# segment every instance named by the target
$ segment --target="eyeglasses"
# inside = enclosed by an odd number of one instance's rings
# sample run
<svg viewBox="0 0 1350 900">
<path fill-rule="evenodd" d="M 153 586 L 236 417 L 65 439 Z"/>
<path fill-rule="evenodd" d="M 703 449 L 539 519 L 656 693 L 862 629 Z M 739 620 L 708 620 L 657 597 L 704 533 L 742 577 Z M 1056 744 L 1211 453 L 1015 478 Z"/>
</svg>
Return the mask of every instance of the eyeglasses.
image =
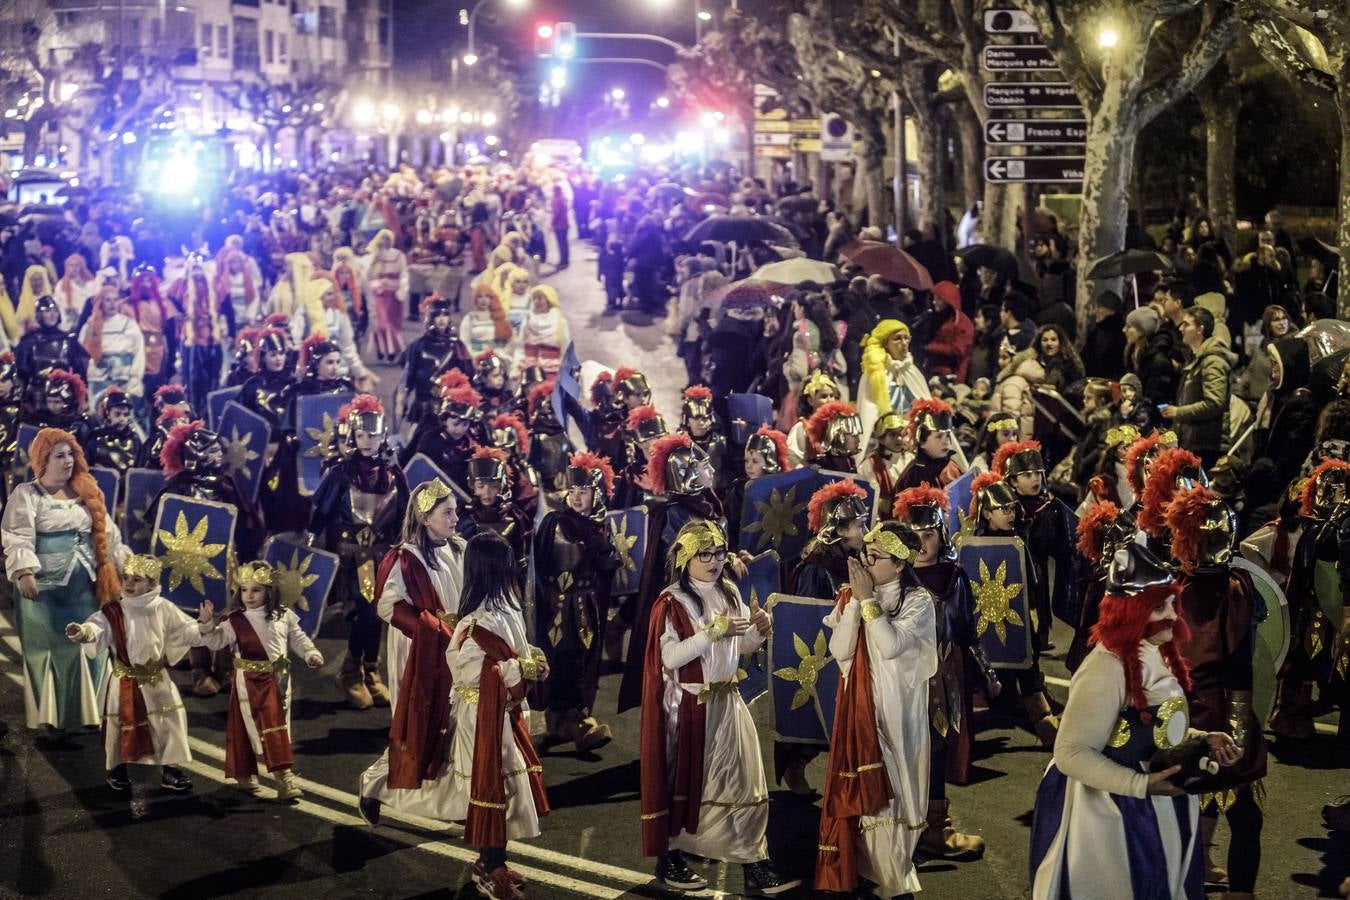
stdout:
<svg viewBox="0 0 1350 900">
<path fill-rule="evenodd" d="M 871 550 L 867 550 L 862 554 L 861 559 L 867 567 L 873 566 L 883 558 L 883 555 Z"/>
<path fill-rule="evenodd" d="M 700 563 L 724 562 L 728 554 L 725 548 L 720 549 L 699 551 L 695 557 Z"/>
</svg>

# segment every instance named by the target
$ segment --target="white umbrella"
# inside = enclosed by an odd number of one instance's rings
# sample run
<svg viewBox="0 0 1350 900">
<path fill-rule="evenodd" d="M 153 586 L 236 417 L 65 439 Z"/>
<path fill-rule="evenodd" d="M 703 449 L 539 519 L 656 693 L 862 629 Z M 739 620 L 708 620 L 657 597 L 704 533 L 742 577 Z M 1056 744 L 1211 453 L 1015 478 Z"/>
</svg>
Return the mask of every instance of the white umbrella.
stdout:
<svg viewBox="0 0 1350 900">
<path fill-rule="evenodd" d="M 754 275 L 755 279 L 793 285 L 809 281 L 825 285 L 840 279 L 840 273 L 837 267 L 826 262 L 804 258 L 793 258 L 767 264 L 755 270 Z"/>
</svg>

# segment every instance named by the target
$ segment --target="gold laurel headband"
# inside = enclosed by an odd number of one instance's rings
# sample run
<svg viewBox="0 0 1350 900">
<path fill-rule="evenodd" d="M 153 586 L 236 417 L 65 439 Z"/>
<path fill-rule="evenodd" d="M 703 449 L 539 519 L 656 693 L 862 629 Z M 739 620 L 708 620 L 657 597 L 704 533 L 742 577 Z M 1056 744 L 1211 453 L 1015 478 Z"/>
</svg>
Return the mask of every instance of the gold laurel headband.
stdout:
<svg viewBox="0 0 1350 900">
<path fill-rule="evenodd" d="M 261 561 L 256 561 L 242 564 L 236 571 L 236 582 L 239 586 L 254 585 L 271 586 L 274 582 L 274 573 L 270 565 Z"/>
<path fill-rule="evenodd" d="M 727 546 L 727 538 L 720 528 L 712 523 L 704 522 L 682 532 L 676 539 L 676 569 L 684 569 L 697 553 Z"/>
<path fill-rule="evenodd" d="M 124 574 L 129 577 L 142 577 L 156 583 L 160 580 L 162 569 L 162 564 L 156 557 L 146 554 L 133 554 L 128 558 L 124 567 Z"/>
<path fill-rule="evenodd" d="M 436 478 L 422 486 L 416 500 L 416 508 L 419 516 L 425 516 L 442 500 L 451 495 L 451 490 L 441 479 Z"/>
<path fill-rule="evenodd" d="M 897 559 L 907 562 L 913 558 L 913 551 L 894 533 L 884 529 L 883 525 L 877 525 L 864 538 L 864 543 L 874 546 L 883 552 Z"/>
</svg>

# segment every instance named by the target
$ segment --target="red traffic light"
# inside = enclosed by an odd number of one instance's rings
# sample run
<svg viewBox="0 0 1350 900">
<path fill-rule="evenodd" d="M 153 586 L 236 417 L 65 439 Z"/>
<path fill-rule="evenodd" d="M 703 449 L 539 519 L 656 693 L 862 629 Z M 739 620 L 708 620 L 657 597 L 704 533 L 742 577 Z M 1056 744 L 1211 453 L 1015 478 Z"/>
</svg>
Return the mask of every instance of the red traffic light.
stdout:
<svg viewBox="0 0 1350 900">
<path fill-rule="evenodd" d="M 552 38 L 555 29 L 551 23 L 543 23 L 537 26 L 536 33 L 539 38 L 547 39 Z"/>
</svg>

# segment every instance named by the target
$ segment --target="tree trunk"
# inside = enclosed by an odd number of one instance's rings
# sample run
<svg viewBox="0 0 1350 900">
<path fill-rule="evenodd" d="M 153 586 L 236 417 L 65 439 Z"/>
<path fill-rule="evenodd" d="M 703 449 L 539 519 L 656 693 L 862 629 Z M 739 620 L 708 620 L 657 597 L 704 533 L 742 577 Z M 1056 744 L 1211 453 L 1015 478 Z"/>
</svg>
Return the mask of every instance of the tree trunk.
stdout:
<svg viewBox="0 0 1350 900">
<path fill-rule="evenodd" d="M 906 108 L 915 125 L 918 146 L 916 150 L 919 172 L 919 193 L 915 221 L 910 221 L 908 227 L 919 227 L 940 237 L 943 219 L 942 208 L 944 201 L 944 155 L 942 151 L 941 130 L 937 114 L 930 101 L 923 68 L 917 65 L 904 65 L 901 69 Z"/>
<path fill-rule="evenodd" d="M 957 102 L 951 109 L 958 130 L 961 156 L 960 171 L 960 181 L 962 193 L 962 205 L 966 210 L 981 196 L 983 188 L 983 128 L 970 103 Z"/>
<path fill-rule="evenodd" d="M 867 127 L 862 130 L 860 135 L 862 146 L 858 176 L 862 184 L 868 212 L 868 224 L 880 228 L 884 237 L 893 217 L 892 193 L 888 186 L 885 174 L 885 162 L 887 145 L 885 131 L 880 127 Z"/>
<path fill-rule="evenodd" d="M 1350 55 L 1337 80 L 1337 92 L 1336 99 L 1341 129 L 1337 242 L 1340 256 L 1337 279 L 1337 297 L 1338 319 L 1350 319 L 1350 80 Z"/>
<path fill-rule="evenodd" d="M 1236 147 L 1240 100 L 1239 92 L 1230 80 L 1226 66 L 1218 65 L 1194 92 L 1205 120 L 1206 136 L 1206 189 L 1209 214 L 1220 233 L 1231 238 L 1236 227 L 1235 168 Z"/>
</svg>

